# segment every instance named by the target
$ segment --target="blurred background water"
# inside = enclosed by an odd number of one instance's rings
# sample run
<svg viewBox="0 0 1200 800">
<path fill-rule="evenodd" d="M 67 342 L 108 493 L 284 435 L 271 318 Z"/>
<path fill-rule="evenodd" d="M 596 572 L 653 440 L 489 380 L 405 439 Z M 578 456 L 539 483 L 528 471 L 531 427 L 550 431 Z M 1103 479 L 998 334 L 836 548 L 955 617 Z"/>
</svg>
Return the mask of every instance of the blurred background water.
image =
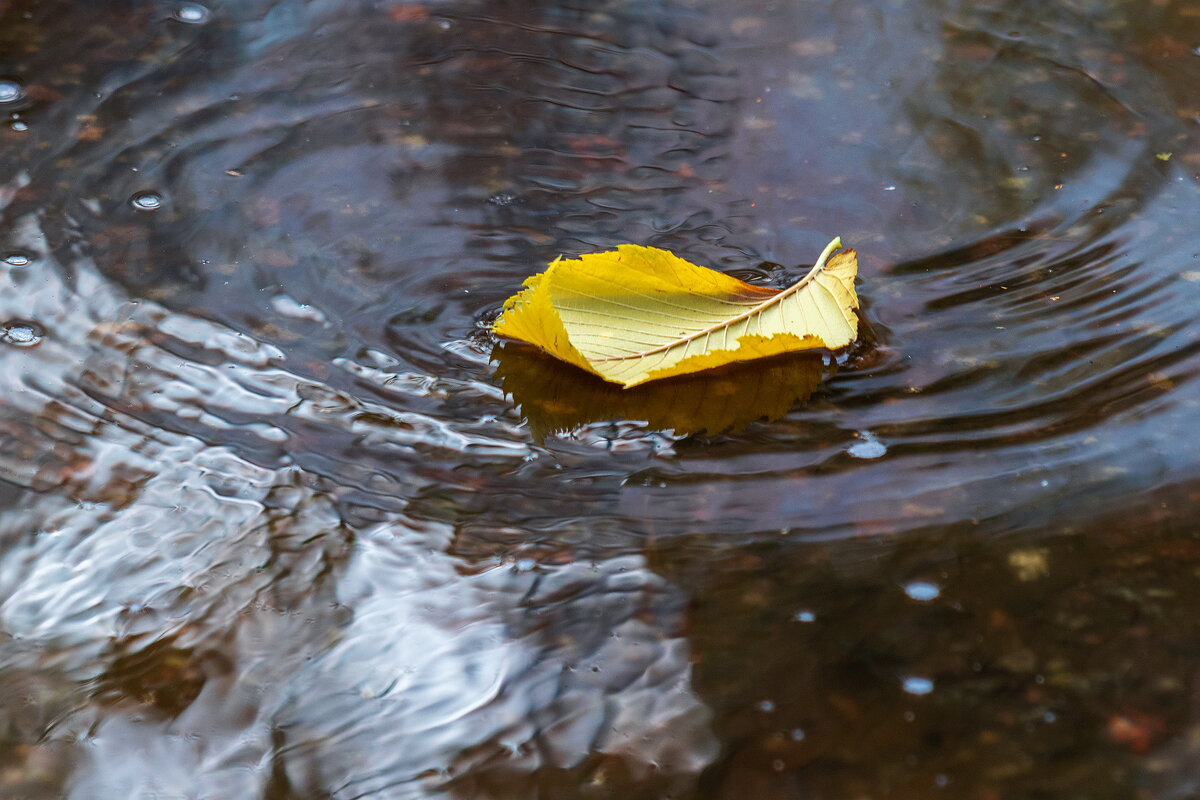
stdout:
<svg viewBox="0 0 1200 800">
<path fill-rule="evenodd" d="M 1200 398 L 1200 7 L 1187 0 L 966 1 L 460 0 L 246 0 L 239 2 L 0 0 L 0 796 L 7 798 L 929 798 L 1193 798 L 1200 790 L 1200 456 L 1195 425 Z M 548 435 L 525 422 L 494 372 L 486 323 L 524 278 L 553 258 L 642 242 L 765 284 L 794 279 L 836 233 L 859 252 L 866 336 L 804 405 L 726 434 L 698 434 L 631 419 L 582 419 Z"/>
</svg>

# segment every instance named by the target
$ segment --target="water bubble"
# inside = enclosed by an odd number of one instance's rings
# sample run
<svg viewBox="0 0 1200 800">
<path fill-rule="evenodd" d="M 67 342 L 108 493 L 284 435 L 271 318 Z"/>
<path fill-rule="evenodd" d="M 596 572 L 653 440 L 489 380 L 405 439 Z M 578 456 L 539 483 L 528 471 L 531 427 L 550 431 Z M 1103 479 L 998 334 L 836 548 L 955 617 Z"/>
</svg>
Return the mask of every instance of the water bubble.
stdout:
<svg viewBox="0 0 1200 800">
<path fill-rule="evenodd" d="M 769 700 L 763 700 L 757 704 L 757 708 L 764 713 L 772 713 L 775 709 L 775 705 L 773 701 Z"/>
<path fill-rule="evenodd" d="M 915 676 L 910 676 L 903 679 L 903 688 L 905 692 L 915 695 L 925 695 L 930 693 L 934 690 L 934 685 L 933 681 L 927 678 Z"/>
<path fill-rule="evenodd" d="M 131 205 L 137 210 L 151 211 L 159 209 L 163 202 L 162 196 L 153 192 L 141 192 L 134 195 L 130 200 Z"/>
<path fill-rule="evenodd" d="M 31 264 L 33 259 L 26 253 L 19 251 L 12 251 L 5 254 L 2 258 L 3 262 L 9 267 L 18 268 L 26 267 Z"/>
<path fill-rule="evenodd" d="M 23 132 L 28 130 L 28 125 L 23 121 L 18 119 L 10 122 L 10 129 L 17 132 Z"/>
<path fill-rule="evenodd" d="M 816 618 L 814 612 L 807 610 L 803 610 L 796 613 L 793 618 L 796 621 L 806 623 L 814 622 Z"/>
<path fill-rule="evenodd" d="M 11 79 L 0 79 L 0 103 L 9 103 L 20 99 L 23 93 L 23 86 L 18 82 Z"/>
<path fill-rule="evenodd" d="M 806 737 L 806 732 L 800 728 L 796 728 L 791 731 L 791 737 L 793 741 L 803 741 Z"/>
<path fill-rule="evenodd" d="M 43 337 L 44 333 L 41 327 L 35 323 L 22 320 L 12 320 L 0 327 L 0 342 L 19 347 L 29 347 L 38 344 Z"/>
<path fill-rule="evenodd" d="M 487 202 L 493 205 L 504 207 L 510 206 L 520 203 L 520 197 L 511 191 L 501 191 L 488 198 Z"/>
<path fill-rule="evenodd" d="M 884 192 L 885 191 L 896 191 L 897 186 L 893 185 L 888 185 L 883 187 Z"/>
<path fill-rule="evenodd" d="M 181 22 L 192 24 L 200 24 L 206 22 L 210 15 L 209 10 L 203 6 L 192 3 L 185 3 L 177 6 L 174 12 L 174 18 Z"/>
<path fill-rule="evenodd" d="M 881 457 L 887 453 L 887 448 L 869 431 L 864 430 L 857 434 L 858 440 L 847 448 L 848 454 L 855 458 L 866 459 L 873 459 Z"/>
<path fill-rule="evenodd" d="M 928 601 L 937 598 L 940 594 L 940 588 L 933 583 L 921 581 L 914 581 L 904 585 L 904 592 L 909 598 L 920 601 Z"/>
</svg>

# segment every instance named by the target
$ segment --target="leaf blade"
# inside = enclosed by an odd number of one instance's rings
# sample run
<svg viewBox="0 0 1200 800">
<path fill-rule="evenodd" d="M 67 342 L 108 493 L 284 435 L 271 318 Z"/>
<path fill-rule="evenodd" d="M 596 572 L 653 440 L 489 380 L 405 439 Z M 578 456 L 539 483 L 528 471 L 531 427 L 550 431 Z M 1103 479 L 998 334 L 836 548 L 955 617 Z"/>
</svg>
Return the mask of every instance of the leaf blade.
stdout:
<svg viewBox="0 0 1200 800">
<path fill-rule="evenodd" d="M 857 334 L 856 256 L 851 249 L 831 256 L 840 245 L 840 239 L 833 240 L 807 275 L 783 291 L 750 285 L 717 271 L 696 266 L 664 250 L 625 244 L 613 252 L 586 255 L 571 261 L 556 260 L 546 271 L 526 281 L 525 289 L 509 301 L 494 328 L 497 334 L 525 341 L 627 389 L 649 381 L 748 360 L 817 348 L 837 349 L 850 343 Z"/>
</svg>

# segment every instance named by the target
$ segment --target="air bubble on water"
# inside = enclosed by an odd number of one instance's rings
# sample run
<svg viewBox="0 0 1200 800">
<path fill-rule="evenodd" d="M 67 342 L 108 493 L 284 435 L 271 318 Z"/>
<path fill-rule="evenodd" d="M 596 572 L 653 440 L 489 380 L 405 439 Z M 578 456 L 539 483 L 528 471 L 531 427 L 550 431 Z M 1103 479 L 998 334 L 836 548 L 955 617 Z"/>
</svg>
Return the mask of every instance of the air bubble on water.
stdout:
<svg viewBox="0 0 1200 800">
<path fill-rule="evenodd" d="M 876 436 L 869 431 L 864 430 L 857 433 L 858 440 L 848 447 L 847 451 L 850 456 L 861 459 L 873 459 L 881 457 L 887 453 L 887 448 Z"/>
<path fill-rule="evenodd" d="M 903 679 L 903 688 L 905 692 L 915 695 L 926 695 L 932 692 L 934 688 L 934 682 L 927 678 L 916 676 L 910 676 Z"/>
<path fill-rule="evenodd" d="M 508 191 L 501 191 L 489 197 L 487 202 L 493 205 L 504 207 L 515 205 L 520 202 L 520 198 L 515 193 Z"/>
<path fill-rule="evenodd" d="M 177 6 L 174 12 L 174 18 L 181 22 L 192 24 L 200 24 L 207 21 L 210 13 L 208 9 L 203 6 L 192 3 L 185 3 Z"/>
<path fill-rule="evenodd" d="M 897 186 L 893 185 L 888 185 L 883 187 L 884 192 L 885 191 L 896 191 Z"/>
<path fill-rule="evenodd" d="M 13 346 L 24 347 L 34 346 L 40 342 L 43 336 L 43 332 L 40 326 L 35 323 L 27 321 L 14 321 L 6 322 L 0 330 L 0 341 Z"/>
<path fill-rule="evenodd" d="M 928 601 L 937 598 L 940 594 L 940 588 L 935 584 L 923 581 L 914 581 L 904 585 L 904 592 L 909 598 L 920 601 Z"/>
<path fill-rule="evenodd" d="M 803 610 L 796 613 L 793 617 L 794 620 L 799 622 L 808 623 L 814 622 L 816 618 L 814 612 L 807 610 Z"/>
<path fill-rule="evenodd" d="M 450 30 L 454 24 L 450 20 L 446 19 L 440 19 L 437 24 L 440 29 L 444 31 Z"/>
<path fill-rule="evenodd" d="M 134 195 L 130 200 L 131 205 L 136 209 L 146 211 L 151 211 L 159 209 L 162 205 L 163 201 L 162 196 L 153 192 L 141 192 Z"/>
<path fill-rule="evenodd" d="M 32 258 L 26 253 L 18 251 L 7 252 L 3 257 L 3 261 L 7 266 L 15 268 L 20 268 L 29 266 L 32 262 Z"/>
<path fill-rule="evenodd" d="M 17 81 L 10 79 L 0 79 L 0 103 L 8 103 L 13 102 L 21 98 L 23 91 L 22 85 Z"/>
</svg>

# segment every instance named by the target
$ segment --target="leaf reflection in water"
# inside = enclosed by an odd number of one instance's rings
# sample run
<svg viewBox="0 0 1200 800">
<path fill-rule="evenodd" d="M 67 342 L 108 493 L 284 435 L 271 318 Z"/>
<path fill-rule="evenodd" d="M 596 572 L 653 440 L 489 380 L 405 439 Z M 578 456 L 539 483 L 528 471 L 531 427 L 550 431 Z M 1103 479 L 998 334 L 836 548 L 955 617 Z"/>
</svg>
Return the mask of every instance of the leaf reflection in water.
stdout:
<svg viewBox="0 0 1200 800">
<path fill-rule="evenodd" d="M 742 428 L 751 422 L 781 418 L 798 403 L 806 402 L 830 368 L 820 355 L 813 353 L 796 354 L 726 367 L 625 389 L 560 363 L 525 344 L 510 342 L 496 345 L 490 358 L 498 364 L 494 376 L 525 419 L 534 440 L 540 442 L 550 435 L 570 432 L 588 423 L 619 420 L 643 420 L 651 430 L 673 430 L 676 435 L 713 434 Z"/>
</svg>

